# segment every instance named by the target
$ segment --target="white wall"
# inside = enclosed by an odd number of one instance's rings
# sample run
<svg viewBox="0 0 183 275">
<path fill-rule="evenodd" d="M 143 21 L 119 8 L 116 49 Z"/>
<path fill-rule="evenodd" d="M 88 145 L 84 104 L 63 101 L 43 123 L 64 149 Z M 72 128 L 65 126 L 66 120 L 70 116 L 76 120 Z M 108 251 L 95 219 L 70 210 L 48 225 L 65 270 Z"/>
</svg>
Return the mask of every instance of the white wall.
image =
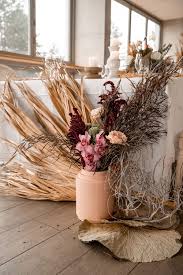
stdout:
<svg viewBox="0 0 183 275">
<path fill-rule="evenodd" d="M 95 56 L 97 59 L 99 64 L 97 65 L 102 65 L 104 62 L 105 27 L 105 0 L 76 0 L 76 12 L 75 19 L 76 17 L 75 32 L 75 64 L 80 65 L 88 65 L 88 56 Z"/>
<path fill-rule="evenodd" d="M 168 43 L 172 43 L 173 45 L 171 50 L 170 51 L 170 55 L 172 55 L 174 56 L 176 52 L 176 45 L 178 45 L 178 41 L 180 37 L 180 34 L 183 33 L 183 18 L 179 19 L 164 21 L 163 24 L 163 33 L 162 31 L 163 38 L 162 42 L 168 44 Z"/>
</svg>

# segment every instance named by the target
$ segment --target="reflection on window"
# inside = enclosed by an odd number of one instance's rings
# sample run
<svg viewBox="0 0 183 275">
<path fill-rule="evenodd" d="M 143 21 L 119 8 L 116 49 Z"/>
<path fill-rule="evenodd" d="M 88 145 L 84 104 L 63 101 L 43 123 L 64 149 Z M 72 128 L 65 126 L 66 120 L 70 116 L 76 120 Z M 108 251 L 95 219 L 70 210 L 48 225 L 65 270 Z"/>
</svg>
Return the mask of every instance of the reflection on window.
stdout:
<svg viewBox="0 0 183 275">
<path fill-rule="evenodd" d="M 128 44 L 128 38 L 129 18 L 129 9 L 125 6 L 121 4 L 116 1 L 112 0 L 111 3 L 111 37 L 119 37 L 121 41 L 122 44 L 120 49 L 120 53 L 121 57 L 120 56 L 121 62 L 120 68 L 121 67 L 123 67 L 126 60 L 125 59 L 126 54 L 127 56 Z"/>
<path fill-rule="evenodd" d="M 65 60 L 69 60 L 69 38 L 70 34 L 69 29 L 69 6 L 70 0 L 36 0 L 36 32 L 37 54 L 44 56 L 48 56 L 61 57 Z"/>
<path fill-rule="evenodd" d="M 146 18 L 143 16 L 139 14 L 134 11 L 132 11 L 131 18 L 131 39 L 130 39 L 133 44 L 133 42 L 136 43 L 138 41 L 143 41 L 146 35 L 145 30 L 146 32 Z"/>
<path fill-rule="evenodd" d="M 160 31 L 160 26 L 154 22 L 150 20 L 148 20 L 148 27 L 147 38 L 148 44 L 154 49 L 152 50 L 157 50 L 159 49 Z"/>
<path fill-rule="evenodd" d="M 1 51 L 5 51 L 24 54 L 28 54 L 28 22 L 29 18 L 28 11 L 28 0 L 11 0 L 7 1 L 3 0 L 4 1 L 0 1 L 0 49 Z"/>
</svg>

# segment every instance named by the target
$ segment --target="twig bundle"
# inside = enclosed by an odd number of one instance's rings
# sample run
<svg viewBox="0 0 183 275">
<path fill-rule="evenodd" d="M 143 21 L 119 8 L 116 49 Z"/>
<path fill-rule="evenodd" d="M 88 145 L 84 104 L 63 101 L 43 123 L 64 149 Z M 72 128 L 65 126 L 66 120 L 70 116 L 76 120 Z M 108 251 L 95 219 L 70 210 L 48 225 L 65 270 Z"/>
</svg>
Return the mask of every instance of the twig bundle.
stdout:
<svg viewBox="0 0 183 275">
<path fill-rule="evenodd" d="M 123 147 L 111 145 L 106 156 L 106 163 L 110 160 L 109 170 L 110 180 L 117 202 L 119 208 L 126 217 L 130 217 L 131 213 L 133 218 L 138 219 L 142 219 L 150 221 L 161 220 L 173 215 L 182 204 L 181 200 L 182 186 L 179 190 L 175 190 L 171 198 L 165 184 L 167 183 L 162 180 L 156 184 L 153 171 L 150 175 L 139 167 L 138 163 L 134 161 L 134 155 L 138 152 L 145 146 L 158 142 L 161 136 L 166 134 L 166 128 L 163 121 L 167 114 L 168 105 L 167 96 L 165 92 L 165 88 L 170 78 L 176 74 L 179 69 L 180 65 L 172 63 L 168 66 L 164 66 L 164 61 L 156 65 L 155 71 L 160 71 L 155 75 L 153 71 L 143 76 L 141 80 L 137 84 L 131 83 L 134 90 L 134 94 L 123 107 L 115 123 L 114 128 L 124 133 L 128 138 L 127 143 Z M 167 208 L 164 202 L 173 200 L 174 210 Z"/>
</svg>

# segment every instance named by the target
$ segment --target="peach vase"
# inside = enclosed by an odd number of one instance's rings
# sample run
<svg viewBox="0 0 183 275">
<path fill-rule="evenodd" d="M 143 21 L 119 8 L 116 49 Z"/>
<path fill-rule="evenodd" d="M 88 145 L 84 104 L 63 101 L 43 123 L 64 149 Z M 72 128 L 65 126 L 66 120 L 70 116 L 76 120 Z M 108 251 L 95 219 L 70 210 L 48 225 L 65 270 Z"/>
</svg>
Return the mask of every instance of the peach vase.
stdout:
<svg viewBox="0 0 183 275">
<path fill-rule="evenodd" d="M 107 219 L 112 215 L 113 211 L 114 200 L 110 190 L 109 184 L 107 180 L 107 171 L 99 172 L 90 172 L 85 170 L 81 170 L 79 174 L 77 175 L 76 180 L 76 214 L 81 221 L 86 219 L 92 222 L 99 222 L 103 219 Z"/>
</svg>

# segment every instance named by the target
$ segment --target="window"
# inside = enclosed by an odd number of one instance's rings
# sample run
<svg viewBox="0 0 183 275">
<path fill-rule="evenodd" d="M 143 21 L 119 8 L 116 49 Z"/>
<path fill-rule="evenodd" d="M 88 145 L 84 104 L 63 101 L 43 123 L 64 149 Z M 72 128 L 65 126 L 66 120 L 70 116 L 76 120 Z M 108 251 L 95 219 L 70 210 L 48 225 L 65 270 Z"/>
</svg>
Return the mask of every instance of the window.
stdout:
<svg viewBox="0 0 183 275">
<path fill-rule="evenodd" d="M 160 37 L 160 25 L 150 20 L 148 20 L 148 25 L 147 38 L 148 44 L 154 49 L 152 50 L 157 50 L 159 49 Z"/>
<path fill-rule="evenodd" d="M 129 9 L 126 7 L 115 1 L 112 1 L 111 10 L 111 36 L 120 36 L 123 44 L 126 47 L 128 43 L 128 34 L 129 16 Z"/>
<path fill-rule="evenodd" d="M 68 61 L 69 59 L 69 19 L 70 21 L 69 14 L 69 0 L 54 0 L 54 6 L 53 4 L 53 0 L 36 0 L 36 50 L 37 54 L 45 56 L 53 55 L 61 57 Z"/>
<path fill-rule="evenodd" d="M 0 49 L 1 51 L 5 51 L 24 54 L 28 54 L 28 29 L 29 19 L 28 0 L 1 0 L 0 7 Z"/>
<path fill-rule="evenodd" d="M 128 37 L 129 17 L 129 8 L 126 7 L 115 1 L 112 1 L 111 4 L 111 37 L 116 37 L 114 36 L 120 37 L 121 41 L 120 53 L 121 57 L 120 56 L 121 62 L 120 67 L 123 67 L 126 57 L 128 49 Z"/>
<path fill-rule="evenodd" d="M 116 36 L 121 37 L 122 44 L 121 48 L 123 53 L 121 56 L 123 55 L 122 63 L 119 67 L 123 68 L 126 66 L 125 55 L 127 56 L 127 51 L 129 43 L 135 43 L 140 40 L 142 42 L 146 36 L 148 44 L 155 50 L 158 50 L 160 42 L 160 22 L 153 18 L 147 14 L 139 10 L 135 7 L 124 0 L 111 0 L 111 37 Z"/>
<path fill-rule="evenodd" d="M 131 16 L 131 35 L 130 42 L 135 43 L 138 41 L 143 41 L 146 35 L 146 18 L 143 16 L 134 11 L 132 11 Z"/>
<path fill-rule="evenodd" d="M 71 0 L 0 0 L 0 51 L 7 52 L 6 55 L 9 53 L 22 54 L 32 58 L 50 56 L 61 57 L 68 62 L 70 58 L 70 22 Z"/>
</svg>

